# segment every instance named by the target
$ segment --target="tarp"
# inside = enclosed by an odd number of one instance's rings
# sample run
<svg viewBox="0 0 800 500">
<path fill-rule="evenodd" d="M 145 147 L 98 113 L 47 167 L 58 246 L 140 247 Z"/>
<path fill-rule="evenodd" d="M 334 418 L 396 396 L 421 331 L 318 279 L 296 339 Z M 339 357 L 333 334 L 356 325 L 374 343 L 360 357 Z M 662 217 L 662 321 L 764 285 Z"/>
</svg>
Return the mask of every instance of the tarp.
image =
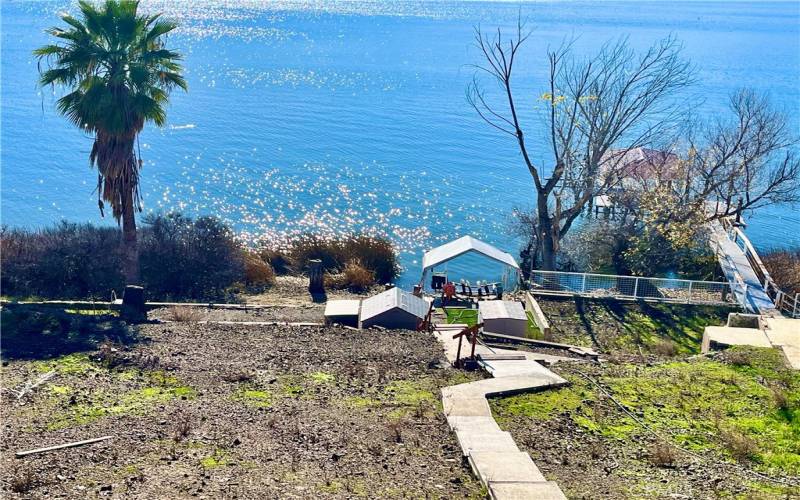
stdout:
<svg viewBox="0 0 800 500">
<path fill-rule="evenodd" d="M 476 239 L 470 236 L 465 236 L 433 249 L 425 253 L 423 257 L 423 273 L 436 266 L 446 262 L 469 252 L 475 252 L 513 268 L 519 270 L 519 266 L 511 254 L 502 251 L 482 241 Z"/>
</svg>

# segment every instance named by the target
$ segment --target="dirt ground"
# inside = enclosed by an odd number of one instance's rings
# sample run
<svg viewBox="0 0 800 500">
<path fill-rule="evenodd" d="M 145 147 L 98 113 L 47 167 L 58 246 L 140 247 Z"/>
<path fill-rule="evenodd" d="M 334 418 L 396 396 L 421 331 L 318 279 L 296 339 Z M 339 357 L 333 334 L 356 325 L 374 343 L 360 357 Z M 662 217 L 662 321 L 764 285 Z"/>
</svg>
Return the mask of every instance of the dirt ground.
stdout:
<svg viewBox="0 0 800 500">
<path fill-rule="evenodd" d="M 103 344 L 93 352 L 78 352 L 46 360 L 4 358 L 2 376 L 4 389 L 17 389 L 53 369 L 57 375 L 20 402 L 10 390 L 3 391 L 2 496 L 7 498 L 78 497 L 153 498 L 296 498 L 351 497 L 478 498 L 484 495 L 478 482 L 472 477 L 440 409 L 439 387 L 478 378 L 445 367 L 440 345 L 427 334 L 402 331 L 357 331 L 335 328 L 170 323 L 142 325 L 129 346 Z M 103 443 L 15 459 L 17 451 L 107 435 L 115 437 Z"/>
</svg>

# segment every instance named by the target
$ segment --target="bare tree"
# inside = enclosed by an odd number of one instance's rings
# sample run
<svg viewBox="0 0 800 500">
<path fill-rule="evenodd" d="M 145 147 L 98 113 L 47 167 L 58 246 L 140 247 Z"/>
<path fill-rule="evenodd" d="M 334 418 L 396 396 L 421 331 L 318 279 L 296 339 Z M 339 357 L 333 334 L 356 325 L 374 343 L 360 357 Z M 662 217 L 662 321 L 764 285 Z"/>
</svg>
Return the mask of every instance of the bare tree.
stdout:
<svg viewBox="0 0 800 500">
<path fill-rule="evenodd" d="M 745 88 L 731 96 L 730 107 L 733 113 L 732 119 L 718 119 L 699 134 L 699 138 L 690 136 L 687 157 L 681 162 L 684 181 L 675 187 L 683 204 L 703 207 L 709 220 L 738 215 L 744 211 L 757 209 L 771 204 L 800 202 L 800 158 L 797 153 L 798 137 L 791 130 L 786 116 L 775 108 L 767 97 Z"/>
<path fill-rule="evenodd" d="M 534 131 L 547 137 L 547 151 L 536 151 L 536 156 L 552 156 L 552 175 L 545 177 L 545 165 L 533 163 L 534 152 L 526 139 L 527 124 L 522 123 L 512 81 L 513 70 L 520 48 L 530 36 L 520 20 L 514 36 L 506 38 L 499 29 L 492 37 L 476 28 L 475 41 L 484 59 L 467 91 L 467 99 L 483 120 L 500 131 L 514 137 L 524 162 L 534 182 L 536 194 L 535 214 L 541 264 L 544 269 L 554 269 L 559 243 L 594 197 L 607 191 L 618 181 L 618 176 L 600 174 L 616 167 L 608 164 L 608 153 L 615 149 L 628 150 L 645 145 L 674 131 L 681 118 L 682 107 L 671 97 L 692 81 L 692 68 L 680 56 L 680 45 L 671 37 L 658 42 L 640 56 L 629 47 L 626 39 L 604 45 L 594 57 L 579 60 L 572 55 L 570 42 L 548 52 L 549 74 L 546 91 L 541 97 L 548 105 L 546 116 Z M 503 105 L 498 106 L 487 98 L 478 78 L 479 74 L 489 75 L 501 88 Z"/>
</svg>

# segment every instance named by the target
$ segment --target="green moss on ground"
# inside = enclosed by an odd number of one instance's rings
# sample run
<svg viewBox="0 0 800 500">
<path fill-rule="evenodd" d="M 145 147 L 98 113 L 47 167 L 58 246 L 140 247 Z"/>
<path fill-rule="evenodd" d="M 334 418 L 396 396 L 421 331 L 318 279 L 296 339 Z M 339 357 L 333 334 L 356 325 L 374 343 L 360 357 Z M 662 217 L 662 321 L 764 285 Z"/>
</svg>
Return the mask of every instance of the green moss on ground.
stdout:
<svg viewBox="0 0 800 500">
<path fill-rule="evenodd" d="M 229 453 L 223 450 L 219 449 L 215 449 L 212 454 L 200 460 L 200 465 L 205 469 L 213 469 L 221 467 L 227 465 L 229 460 Z"/>
<path fill-rule="evenodd" d="M 265 408 L 270 407 L 272 403 L 272 397 L 270 393 L 266 391 L 258 389 L 252 386 L 246 385 L 239 388 L 233 393 L 232 398 L 249 406 Z"/>
<path fill-rule="evenodd" d="M 675 445 L 703 454 L 710 454 L 729 461 L 740 461 L 762 472 L 800 476 L 800 374 L 786 369 L 775 350 L 748 347 L 731 349 L 714 360 L 704 359 L 667 363 L 655 366 L 620 365 L 608 367 L 597 379 L 622 404 L 651 428 L 665 436 L 670 436 Z M 554 391 L 521 395 L 492 401 L 492 407 L 501 424 L 522 417 L 534 420 L 546 420 L 558 417 L 569 418 L 579 427 L 608 439 L 624 441 L 647 432 L 637 422 L 610 403 L 594 386 L 578 375 L 566 375 L 573 385 Z"/>
<path fill-rule="evenodd" d="M 605 299 L 579 299 L 574 300 L 554 299 L 540 299 L 539 301 L 553 328 L 553 340 L 576 345 L 592 346 L 596 342 L 607 352 L 617 351 L 638 353 L 640 349 L 662 355 L 690 355 L 699 353 L 704 327 L 726 324 L 728 314 L 734 309 L 726 307 L 662 303 L 630 302 Z"/>
</svg>

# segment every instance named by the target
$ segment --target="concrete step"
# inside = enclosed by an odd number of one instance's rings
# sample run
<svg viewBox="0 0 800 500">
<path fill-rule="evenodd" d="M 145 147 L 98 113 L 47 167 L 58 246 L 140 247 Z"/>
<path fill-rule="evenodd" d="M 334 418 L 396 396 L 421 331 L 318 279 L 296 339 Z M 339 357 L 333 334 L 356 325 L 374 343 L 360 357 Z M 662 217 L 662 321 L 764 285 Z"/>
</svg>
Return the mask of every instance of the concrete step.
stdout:
<svg viewBox="0 0 800 500">
<path fill-rule="evenodd" d="M 512 453 L 502 452 L 472 451 L 468 458 L 473 471 L 483 484 L 488 486 L 489 482 L 545 482 L 546 480 L 527 453 L 522 451 Z"/>
<path fill-rule="evenodd" d="M 490 451 L 497 452 L 520 452 L 509 432 L 496 432 L 476 434 L 468 431 L 456 431 L 456 435 L 464 456 L 468 456 L 470 453 Z"/>
<path fill-rule="evenodd" d="M 447 418 L 449 426 L 455 431 L 466 431 L 468 430 L 475 433 L 483 433 L 500 432 L 502 431 L 492 416 L 448 416 Z"/>
<path fill-rule="evenodd" d="M 478 416 L 491 417 L 491 410 L 485 397 L 482 396 L 473 398 L 443 398 L 443 411 L 446 416 L 469 416 L 476 417 Z"/>
<path fill-rule="evenodd" d="M 488 487 L 489 493 L 489 497 L 494 500 L 567 500 L 567 498 L 563 493 L 555 482 L 551 481 L 543 482 L 490 482 Z"/>
</svg>

